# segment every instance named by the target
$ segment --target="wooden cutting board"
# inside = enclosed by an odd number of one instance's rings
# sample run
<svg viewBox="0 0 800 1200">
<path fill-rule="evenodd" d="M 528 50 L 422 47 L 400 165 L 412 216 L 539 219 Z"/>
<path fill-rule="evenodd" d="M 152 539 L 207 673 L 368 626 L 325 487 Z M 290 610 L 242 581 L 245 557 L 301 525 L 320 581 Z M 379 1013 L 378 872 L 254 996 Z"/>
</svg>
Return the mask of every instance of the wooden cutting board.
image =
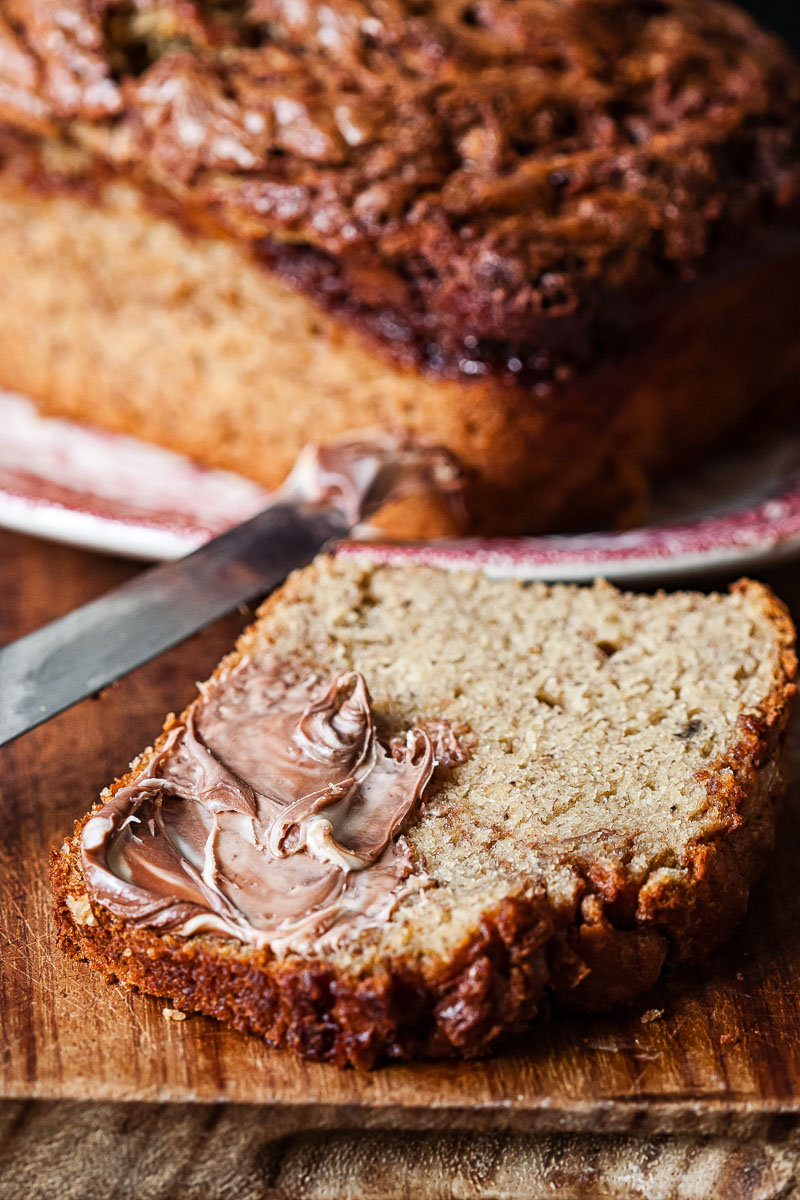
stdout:
<svg viewBox="0 0 800 1200">
<path fill-rule="evenodd" d="M 307 1126 L 437 1129 L 718 1132 L 730 1136 L 792 1127 L 800 1105 L 800 794 L 790 797 L 773 864 L 753 898 L 748 918 L 733 942 L 701 968 L 670 974 L 655 991 L 624 1013 L 592 1018 L 555 1015 L 484 1062 L 391 1066 L 365 1074 L 305 1063 L 198 1016 L 176 1023 L 163 1018 L 166 1003 L 107 986 L 86 965 L 67 962 L 56 951 L 49 911 L 47 856 L 101 789 L 157 731 L 166 710 L 182 708 L 243 625 L 247 615 L 239 613 L 0 753 L 0 974 L 2 978 L 2 1093 L 5 1097 L 178 1102 L 238 1101 L 292 1113 Z M 0 639 L 16 637 L 133 574 L 134 566 L 0 533 Z M 800 572 L 785 569 L 770 582 L 800 610 Z"/>
</svg>

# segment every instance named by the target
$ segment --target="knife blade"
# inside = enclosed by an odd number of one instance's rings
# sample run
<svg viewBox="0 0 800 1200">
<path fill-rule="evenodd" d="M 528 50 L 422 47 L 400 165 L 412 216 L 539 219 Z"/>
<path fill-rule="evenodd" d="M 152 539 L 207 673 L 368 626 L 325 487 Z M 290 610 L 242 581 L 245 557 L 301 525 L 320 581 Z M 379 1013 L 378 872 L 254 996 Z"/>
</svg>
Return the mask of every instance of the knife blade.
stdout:
<svg viewBox="0 0 800 1200">
<path fill-rule="evenodd" d="M 0 746 L 29 731 L 126 674 L 243 604 L 263 595 L 282 582 L 291 571 L 308 563 L 328 542 L 342 538 L 350 529 L 343 512 L 332 509 L 310 509 L 299 503 L 276 502 L 251 519 L 217 537 L 181 560 L 150 569 L 92 602 L 0 649 Z"/>
</svg>

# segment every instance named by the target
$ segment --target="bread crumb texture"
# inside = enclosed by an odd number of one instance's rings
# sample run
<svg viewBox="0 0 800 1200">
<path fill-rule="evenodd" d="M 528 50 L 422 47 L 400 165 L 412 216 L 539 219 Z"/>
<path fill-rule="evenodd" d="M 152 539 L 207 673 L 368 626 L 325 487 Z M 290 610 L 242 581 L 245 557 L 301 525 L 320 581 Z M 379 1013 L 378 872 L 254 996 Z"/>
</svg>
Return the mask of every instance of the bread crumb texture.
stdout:
<svg viewBox="0 0 800 1200">
<path fill-rule="evenodd" d="M 67 896 L 66 903 L 76 924 L 81 925 L 95 925 L 96 921 L 87 895 L 83 894 L 78 896 Z"/>
<path fill-rule="evenodd" d="M 653 984 L 666 961 L 696 961 L 726 936 L 744 913 L 748 892 L 772 845 L 782 746 L 794 691 L 794 630 L 782 605 L 762 585 L 741 581 L 727 594 L 626 594 L 601 581 L 589 588 L 491 581 L 475 573 L 452 574 L 425 567 L 376 567 L 365 560 L 324 558 L 293 576 L 268 602 L 221 669 L 245 655 L 303 663 L 325 675 L 356 670 L 368 681 L 378 733 L 383 742 L 418 723 L 442 720 L 470 731 L 471 755 L 457 766 L 438 768 L 415 817 L 401 836 L 434 884 L 403 901 L 387 922 L 317 958 L 275 960 L 270 954 L 207 936 L 184 939 L 133 929 L 103 912 L 102 931 L 77 930 L 57 901 L 63 946 L 109 974 L 173 998 L 181 981 L 183 1008 L 197 1007 L 312 1057 L 368 1065 L 383 1055 L 478 1054 L 504 1032 L 527 1025 L 545 991 L 575 1007 L 606 1008 L 629 1000 Z M 75 840 L 68 852 L 54 855 L 56 897 L 82 886 Z"/>
<path fill-rule="evenodd" d="M 755 711 L 777 681 L 776 633 L 761 589 L 711 596 L 688 593 L 655 596 L 622 594 L 603 582 L 589 588 L 491 581 L 474 573 L 449 574 L 430 568 L 378 568 L 326 561 L 311 574 L 297 574 L 246 644 L 256 655 L 267 650 L 288 661 L 306 661 L 323 672 L 361 671 L 368 682 L 380 735 L 386 739 L 422 720 L 442 719 L 469 726 L 475 743 L 470 760 L 435 782 L 406 838 L 438 885 L 405 903 L 387 929 L 375 932 L 372 947 L 424 956 L 449 953 L 481 911 L 509 894 L 541 887 L 555 907 L 573 906 L 580 873 L 624 874 L 637 887 L 655 872 L 682 873 L 690 845 L 725 832 L 731 819 L 723 798 L 708 789 L 707 777 L 734 741 L 740 715 Z M 367 953 L 368 938 L 346 956 Z"/>
<path fill-rule="evenodd" d="M 180 1010 L 166 1007 L 162 1009 L 162 1017 L 169 1022 L 181 1022 L 186 1020 L 187 1014 Z"/>
</svg>

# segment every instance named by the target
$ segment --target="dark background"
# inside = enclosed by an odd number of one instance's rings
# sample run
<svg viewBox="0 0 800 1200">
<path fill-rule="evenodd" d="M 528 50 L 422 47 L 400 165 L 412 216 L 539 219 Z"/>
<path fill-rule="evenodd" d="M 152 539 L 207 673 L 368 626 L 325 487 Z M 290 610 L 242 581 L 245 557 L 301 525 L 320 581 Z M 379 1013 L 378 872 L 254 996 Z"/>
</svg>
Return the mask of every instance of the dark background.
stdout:
<svg viewBox="0 0 800 1200">
<path fill-rule="evenodd" d="M 791 41 L 795 48 L 800 50 L 800 0 L 740 0 L 741 5 L 756 16 L 764 23 L 782 34 Z"/>
</svg>

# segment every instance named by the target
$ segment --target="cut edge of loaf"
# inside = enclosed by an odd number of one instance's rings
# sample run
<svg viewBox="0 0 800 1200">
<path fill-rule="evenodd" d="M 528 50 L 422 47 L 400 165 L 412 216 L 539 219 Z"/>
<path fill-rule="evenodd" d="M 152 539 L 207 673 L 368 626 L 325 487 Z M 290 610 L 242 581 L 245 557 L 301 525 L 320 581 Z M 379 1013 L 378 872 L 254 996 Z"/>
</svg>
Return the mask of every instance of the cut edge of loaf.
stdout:
<svg viewBox="0 0 800 1200">
<path fill-rule="evenodd" d="M 315 1060 L 366 1067 L 386 1058 L 473 1056 L 483 1052 L 502 1035 L 526 1028 L 547 993 L 566 1007 L 603 1010 L 628 1002 L 653 985 L 666 962 L 698 962 L 730 934 L 745 912 L 750 888 L 763 868 L 773 844 L 776 808 L 782 787 L 782 757 L 795 687 L 794 627 L 784 606 L 765 586 L 744 579 L 730 589 L 756 598 L 775 633 L 776 657 L 774 684 L 758 705 L 738 718 L 735 738 L 708 768 L 705 787 L 725 816 L 725 834 L 701 838 L 688 847 L 680 879 L 647 878 L 638 885 L 634 921 L 618 921 L 616 899 L 631 883 L 623 879 L 592 880 L 569 912 L 554 909 L 542 893 L 510 894 L 485 909 L 452 954 L 424 962 L 389 956 L 360 972 L 343 971 L 322 958 L 283 958 L 204 934 L 188 938 L 131 927 L 88 899 L 79 859 L 78 837 L 83 826 L 100 805 L 95 805 L 50 859 L 59 947 L 73 958 L 85 959 L 109 980 L 166 998 L 183 1011 L 198 1011 Z M 243 633 L 234 651 L 222 660 L 211 678 L 238 662 L 288 589 L 319 569 L 319 563 L 296 575 L 261 607 L 258 622 Z M 133 762 L 130 772 L 105 791 L 104 798 L 130 783 L 184 716 L 169 719 L 160 738 Z"/>
</svg>

